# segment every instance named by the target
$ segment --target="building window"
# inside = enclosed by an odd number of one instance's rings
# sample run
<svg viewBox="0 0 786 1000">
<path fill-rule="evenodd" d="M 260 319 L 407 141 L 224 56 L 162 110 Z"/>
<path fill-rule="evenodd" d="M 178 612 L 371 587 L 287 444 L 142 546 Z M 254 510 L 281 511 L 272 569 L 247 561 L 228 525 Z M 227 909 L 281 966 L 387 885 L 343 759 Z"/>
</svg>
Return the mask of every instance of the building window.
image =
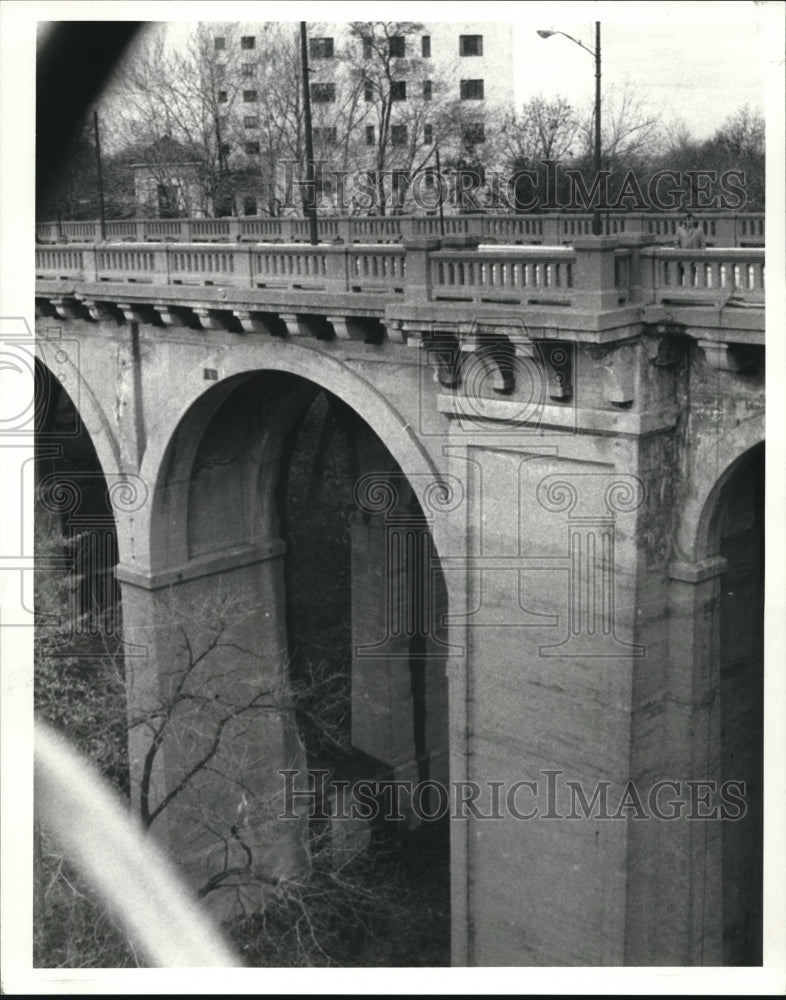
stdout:
<svg viewBox="0 0 786 1000">
<path fill-rule="evenodd" d="M 335 83 L 315 83 L 311 85 L 311 98 L 314 103 L 330 103 L 335 101 L 336 93 Z"/>
<path fill-rule="evenodd" d="M 375 128 L 372 124 L 365 127 L 365 131 L 366 145 L 371 146 L 375 145 Z"/>
<path fill-rule="evenodd" d="M 253 77 L 255 73 L 256 67 L 256 63 L 242 63 L 242 76 L 247 78 L 249 77 Z"/>
<path fill-rule="evenodd" d="M 371 102 L 373 99 L 373 85 L 370 81 L 366 81 L 364 87 L 364 97 L 366 102 Z"/>
<path fill-rule="evenodd" d="M 462 129 L 462 140 L 465 145 L 471 146 L 485 141 L 485 131 L 483 122 L 465 124 Z"/>
<path fill-rule="evenodd" d="M 335 126 L 330 126 L 328 127 L 321 127 L 313 129 L 314 138 L 325 143 L 335 143 L 337 140 L 337 130 Z"/>
<path fill-rule="evenodd" d="M 218 93 L 218 99 L 219 103 L 226 103 L 228 100 L 228 94 L 226 90 L 220 90 Z"/>
<path fill-rule="evenodd" d="M 250 141 L 245 143 L 245 148 L 246 154 L 251 155 L 259 155 L 260 151 L 260 145 L 259 141 Z M 252 213 L 246 213 L 249 214 L 254 214 Z"/>
<path fill-rule="evenodd" d="M 433 144 L 433 126 L 430 124 L 426 124 L 424 127 L 424 143 L 428 145 Z"/>
<path fill-rule="evenodd" d="M 253 50 L 255 47 L 255 36 L 241 36 L 241 48 L 245 50 Z"/>
<path fill-rule="evenodd" d="M 371 38 L 363 38 L 363 56 L 364 60 L 368 60 L 372 59 L 373 55 L 373 46 Z"/>
<path fill-rule="evenodd" d="M 397 58 L 403 58 L 405 55 L 405 40 L 404 36 L 393 36 L 389 38 L 389 56 Z"/>
<path fill-rule="evenodd" d="M 334 54 L 334 39 L 330 37 L 312 38 L 309 41 L 309 54 L 312 59 L 322 59 L 333 58 Z"/>
<path fill-rule="evenodd" d="M 459 35 L 459 52 L 460 56 L 483 56 L 483 35 Z"/>
<path fill-rule="evenodd" d="M 427 80 L 423 82 L 423 101 L 432 101 L 432 81 Z"/>
<path fill-rule="evenodd" d="M 406 86 L 406 81 L 392 81 L 390 95 L 392 101 L 406 100 L 407 95 Z"/>
<path fill-rule="evenodd" d="M 256 89 L 252 90 L 243 90 L 243 101 L 246 103 L 256 103 L 258 100 L 258 93 Z"/>
<path fill-rule="evenodd" d="M 393 125 L 391 128 L 391 142 L 393 146 L 405 146 L 408 140 L 407 129 L 407 124 L 402 124 L 400 125 Z"/>
<path fill-rule="evenodd" d="M 225 129 L 228 125 L 228 115 L 218 115 L 218 126 L 221 130 Z"/>
<path fill-rule="evenodd" d="M 431 58 L 431 35 L 424 35 L 421 39 L 421 53 L 423 58 Z"/>
<path fill-rule="evenodd" d="M 226 68 L 225 64 L 219 64 L 215 66 L 215 76 L 217 82 L 223 82 L 225 78 Z"/>
<path fill-rule="evenodd" d="M 227 141 L 221 144 L 220 151 L 220 155 L 225 158 L 229 155 L 230 151 L 230 145 Z"/>
<path fill-rule="evenodd" d="M 481 79 L 462 79 L 460 82 L 460 92 L 461 100 L 482 100 L 484 97 L 484 81 Z"/>
<path fill-rule="evenodd" d="M 244 116 L 244 128 L 249 129 L 253 129 L 258 128 L 258 116 Z"/>
<path fill-rule="evenodd" d="M 216 36 L 214 40 L 214 47 L 216 51 L 225 50 L 226 46 L 226 41 L 225 37 L 221 36 Z"/>
<path fill-rule="evenodd" d="M 243 213 L 247 216 L 253 216 L 257 214 L 257 201 L 255 197 L 251 196 L 244 196 L 243 203 Z"/>
</svg>

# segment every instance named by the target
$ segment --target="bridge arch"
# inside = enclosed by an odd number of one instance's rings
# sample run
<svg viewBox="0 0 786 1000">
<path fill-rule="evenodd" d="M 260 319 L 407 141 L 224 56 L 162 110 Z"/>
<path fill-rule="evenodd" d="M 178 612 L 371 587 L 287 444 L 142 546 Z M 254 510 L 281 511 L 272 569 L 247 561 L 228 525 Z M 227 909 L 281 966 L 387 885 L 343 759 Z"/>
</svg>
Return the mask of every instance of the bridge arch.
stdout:
<svg viewBox="0 0 786 1000">
<path fill-rule="evenodd" d="M 62 391 L 68 395 L 77 418 L 79 427 L 88 435 L 104 476 L 108 478 L 121 473 L 120 450 L 108 417 L 89 384 L 80 371 L 78 361 L 70 358 L 67 351 L 61 350 L 58 341 L 40 341 L 36 341 L 35 371 L 35 381 L 37 432 L 41 441 L 38 416 L 45 420 L 45 410 L 55 393 Z"/>
<path fill-rule="evenodd" d="M 762 960 L 764 651 L 764 508 L 765 451 L 763 442 L 751 447 L 724 470 L 709 497 L 705 518 L 708 546 L 718 560 L 717 601 L 714 606 L 713 627 L 718 644 L 712 675 L 719 709 L 718 761 L 721 783 L 732 783 L 745 802 L 745 812 L 730 822 L 722 823 L 720 840 L 722 953 L 724 965 L 758 965 Z"/>
<path fill-rule="evenodd" d="M 187 549 L 182 522 L 172 520 L 162 504 L 171 509 L 202 433 L 219 407 L 241 382 L 261 373 L 282 373 L 298 376 L 328 391 L 354 410 L 383 443 L 408 478 L 421 506 L 428 507 L 434 487 L 444 482 L 444 476 L 435 457 L 415 432 L 406 418 L 382 393 L 342 362 L 292 343 L 280 344 L 273 340 L 261 341 L 256 340 L 252 346 L 239 345 L 223 358 L 222 380 L 196 397 L 173 394 L 170 406 L 158 416 L 156 430 L 149 437 L 140 472 L 142 478 L 151 488 L 153 503 L 139 513 L 139 538 L 149 540 L 147 552 L 136 550 L 133 557 L 135 568 L 148 573 L 160 572 L 184 556 Z M 432 529 L 435 545 L 440 556 L 456 546 L 448 518 L 435 518 Z M 175 538 L 178 557 L 171 547 Z"/>
<path fill-rule="evenodd" d="M 62 380 L 39 358 L 35 359 L 35 421 L 37 442 L 35 464 L 36 495 L 34 508 L 37 544 L 52 544 L 51 531 L 64 542 L 69 561 L 77 617 L 73 623 L 74 635 L 120 635 L 119 595 L 114 577 L 118 548 L 118 515 L 132 508 L 143 499 L 137 484 L 117 474 L 107 455 L 107 434 L 92 432 L 99 412 L 92 399 L 78 408 L 72 380 Z M 83 415 L 85 410 L 90 415 L 87 422 Z"/>
<path fill-rule="evenodd" d="M 717 554 L 717 520 L 718 500 L 725 486 L 749 453 L 765 440 L 763 413 L 738 425 L 733 434 L 724 434 L 698 445 L 692 463 L 691 481 L 692 491 L 682 511 L 677 529 L 678 551 L 691 562 L 711 558 Z"/>
<path fill-rule="evenodd" d="M 360 470 L 373 473 L 386 486 L 392 481 L 396 513 L 418 511 L 412 531 L 426 532 L 435 549 L 438 582 L 423 591 L 439 605 L 440 617 L 450 611 L 450 596 L 439 566 L 440 547 L 450 536 L 435 512 L 444 500 L 444 476 L 395 406 L 345 365 L 287 343 L 285 352 L 276 343 L 254 346 L 253 358 L 241 347 L 219 381 L 195 398 L 174 399 L 149 439 L 141 478 L 156 485 L 136 538 L 147 538 L 147 568 L 125 564 L 120 571 L 132 638 L 149 641 L 150 663 L 134 676 L 139 691 L 162 683 L 152 675 L 170 670 L 176 651 L 165 629 L 154 635 L 150 625 L 162 597 L 196 605 L 221 588 L 257 595 L 252 611 L 230 640 L 239 647 L 252 648 L 285 677 L 290 658 L 287 555 L 282 524 L 290 454 L 302 423 L 317 397 L 324 393 L 341 403 L 367 431 Z M 358 635 L 352 622 L 352 649 L 390 640 L 371 669 L 351 654 L 352 749 L 384 766 L 387 775 L 418 781 L 426 778 L 448 782 L 448 698 L 446 668 L 448 643 L 429 636 Z M 390 535 L 386 511 L 369 506 L 351 538 L 353 619 L 356 601 L 375 601 L 380 613 L 371 624 L 384 630 L 390 590 L 401 585 L 385 562 Z M 277 761 L 277 767 L 311 762 L 287 721 L 257 737 L 250 729 L 243 738 L 259 743 L 244 756 Z M 299 850 L 279 843 L 270 862 L 277 874 L 292 872 L 302 860 Z M 237 807 L 226 788 L 219 794 L 230 817 Z M 398 609 L 411 607 L 415 600 L 410 590 L 401 599 Z M 132 760 L 145 753 L 142 743 L 131 748 Z M 164 787 L 168 778 L 164 767 L 157 778 Z M 175 845 L 183 838 L 169 827 Z M 426 756 L 430 770 L 420 768 Z M 259 787 L 260 798 L 271 789 Z"/>
<path fill-rule="evenodd" d="M 764 651 L 764 458 L 763 419 L 750 420 L 733 442 L 730 434 L 701 448 L 693 470 L 700 483 L 683 523 L 686 546 L 694 559 L 672 567 L 671 653 L 676 689 L 684 692 L 690 711 L 681 716 L 678 739 L 688 752 L 680 765 L 696 779 L 710 779 L 744 799 L 744 808 L 700 834 L 693 827 L 689 849 L 691 873 L 685 877 L 691 888 L 695 941 L 692 960 L 701 964 L 760 965 L 762 942 L 762 854 Z"/>
</svg>

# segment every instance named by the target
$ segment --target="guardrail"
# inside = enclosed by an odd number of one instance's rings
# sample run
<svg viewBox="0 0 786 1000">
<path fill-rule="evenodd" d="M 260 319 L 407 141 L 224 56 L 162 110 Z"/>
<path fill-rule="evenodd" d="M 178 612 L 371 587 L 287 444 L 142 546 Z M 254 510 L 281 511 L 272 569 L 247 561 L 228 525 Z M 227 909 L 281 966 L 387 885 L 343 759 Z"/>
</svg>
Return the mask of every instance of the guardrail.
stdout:
<svg viewBox="0 0 786 1000">
<path fill-rule="evenodd" d="M 709 301 L 737 298 L 755 306 L 764 303 L 764 249 L 720 248 L 690 251 L 648 246 L 645 236 L 620 238 L 576 237 L 575 247 L 480 246 L 470 238 L 412 240 L 402 245 L 213 244 L 195 243 L 89 243 L 36 247 L 36 278 L 42 282 L 60 280 L 169 286 L 216 286 L 230 288 L 376 295 L 381 301 L 395 299 L 407 302 L 494 302 L 506 305 L 555 305 L 601 311 L 635 303 Z"/>
<path fill-rule="evenodd" d="M 431 299 L 435 301 L 474 302 L 510 304 L 535 304 L 534 298 L 541 302 L 545 296 L 551 304 L 557 304 L 556 296 L 561 293 L 569 294 L 573 287 L 576 252 L 569 248 L 533 248 L 521 249 L 472 251 L 442 250 L 431 253 Z"/>
<path fill-rule="evenodd" d="M 763 304 L 765 297 L 765 260 L 763 251 L 752 249 L 717 249 L 709 251 L 692 251 L 658 248 L 646 248 L 641 251 L 642 263 L 650 261 L 646 287 L 650 292 L 654 301 L 666 304 L 740 299 L 752 304 Z"/>
<path fill-rule="evenodd" d="M 591 234 L 591 213 L 544 213 L 535 215 L 493 214 L 446 214 L 442 220 L 436 216 L 324 216 L 318 219 L 319 239 L 324 242 L 341 241 L 348 243 L 399 243 L 409 239 L 460 235 L 476 237 L 482 241 L 515 244 L 566 245 L 576 237 Z M 263 218 L 251 217 L 232 218 L 143 219 L 110 220 L 105 223 L 106 239 L 141 242 L 260 242 L 309 243 L 309 228 L 307 219 L 296 217 Z M 765 216 L 761 213 L 705 212 L 699 217 L 708 246 L 755 247 L 764 245 Z M 603 233 L 608 236 L 640 233 L 660 239 L 674 240 L 681 216 L 676 213 L 606 213 L 603 217 Z M 36 238 L 46 242 L 101 240 L 101 229 L 99 220 L 84 221 L 41 222 L 36 225 Z"/>
</svg>

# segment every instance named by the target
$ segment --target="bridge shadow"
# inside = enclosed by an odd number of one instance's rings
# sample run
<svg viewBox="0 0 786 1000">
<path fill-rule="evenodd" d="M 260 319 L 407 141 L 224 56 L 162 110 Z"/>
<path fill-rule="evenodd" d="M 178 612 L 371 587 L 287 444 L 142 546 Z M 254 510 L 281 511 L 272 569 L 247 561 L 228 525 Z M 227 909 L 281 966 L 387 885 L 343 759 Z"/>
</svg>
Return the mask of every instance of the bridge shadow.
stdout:
<svg viewBox="0 0 786 1000">
<path fill-rule="evenodd" d="M 312 854 L 327 850 L 364 855 L 367 885 L 395 907 L 406 907 L 408 933 L 391 935 L 359 964 L 410 965 L 449 965 L 450 933 L 449 842 L 447 818 L 434 822 L 417 815 L 405 789 L 397 810 L 383 792 L 375 798 L 375 816 L 357 821 L 337 819 L 335 814 L 354 804 L 353 791 L 359 781 L 383 788 L 390 782 L 447 781 L 447 694 L 443 658 L 438 655 L 439 612 L 434 613 L 445 593 L 425 516 L 390 452 L 346 403 L 315 385 L 292 428 L 283 451 L 278 506 L 281 531 L 286 543 L 286 594 L 289 676 L 295 699 L 297 724 L 310 770 L 327 771 L 325 811 L 331 818 L 312 817 L 309 834 Z M 383 518 L 368 515 L 359 502 L 357 483 L 372 473 L 395 494 L 395 509 L 414 542 L 400 564 L 391 565 L 390 535 Z M 364 658 L 360 653 L 378 640 L 378 654 Z M 340 810 L 336 785 L 349 787 Z M 405 626 L 389 619 L 390 610 Z"/>
</svg>

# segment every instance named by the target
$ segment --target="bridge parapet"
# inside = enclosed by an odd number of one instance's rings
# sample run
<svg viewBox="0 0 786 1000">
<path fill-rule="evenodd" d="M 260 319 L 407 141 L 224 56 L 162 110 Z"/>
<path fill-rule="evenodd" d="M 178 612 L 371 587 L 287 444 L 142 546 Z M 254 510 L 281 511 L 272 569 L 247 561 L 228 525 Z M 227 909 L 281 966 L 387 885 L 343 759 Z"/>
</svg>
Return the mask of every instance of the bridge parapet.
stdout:
<svg viewBox="0 0 786 1000">
<path fill-rule="evenodd" d="M 318 221 L 319 240 L 352 243 L 402 243 L 407 239 L 463 235 L 476 237 L 480 240 L 514 244 L 567 245 L 577 237 L 591 235 L 592 213 L 553 212 L 524 214 L 483 213 L 465 214 L 370 216 L 322 216 Z M 308 243 L 310 234 L 308 219 L 291 217 L 263 217 L 109 220 L 105 224 L 106 239 L 145 242 L 261 242 Z M 708 246 L 764 247 L 764 213 L 734 213 L 717 211 L 701 213 L 701 223 Z M 603 234 L 607 236 L 643 234 L 656 240 L 675 241 L 680 218 L 679 213 L 604 213 Z M 97 241 L 101 239 L 100 220 L 37 222 L 36 237 L 45 242 L 80 241 Z"/>
<path fill-rule="evenodd" d="M 765 289 L 765 265 L 764 254 L 762 250 L 734 248 L 690 251 L 660 248 L 645 248 L 641 250 L 642 260 L 650 262 L 643 292 L 649 300 L 666 304 L 721 303 L 731 298 L 743 300 L 752 305 L 764 303 Z"/>
<path fill-rule="evenodd" d="M 72 244 L 35 249 L 40 310 L 67 319 L 116 320 L 286 338 L 359 342 L 396 352 L 401 344 L 421 351 L 440 387 L 453 393 L 469 383 L 467 371 L 479 372 L 504 420 L 516 405 L 504 402 L 516 389 L 518 367 L 537 372 L 545 393 L 558 407 L 572 398 L 578 355 L 584 350 L 584 366 L 595 364 L 594 348 L 613 351 L 645 336 L 693 338 L 713 368 L 734 372 L 758 370 L 764 343 L 764 251 L 734 248 L 681 251 L 645 246 L 647 237 L 579 237 L 573 247 L 478 246 L 472 236 L 410 240 L 405 245 L 203 244 Z M 637 394 L 627 374 L 628 362 L 614 361 L 614 384 L 599 390 L 602 405 L 628 405 Z"/>
<path fill-rule="evenodd" d="M 764 250 L 723 248 L 690 251 L 645 247 L 647 237 L 577 237 L 574 247 L 476 246 L 473 237 L 407 241 L 404 245 L 205 244 L 93 243 L 55 245 L 36 248 L 36 275 L 43 291 L 49 283 L 85 283 L 95 286 L 121 285 L 138 296 L 128 285 L 150 285 L 170 300 L 185 288 L 241 290 L 250 307 L 287 292 L 288 301 L 307 312 L 321 309 L 315 293 L 331 296 L 330 308 L 336 313 L 344 303 L 351 311 L 361 306 L 371 316 L 382 317 L 391 302 L 498 307 L 503 310 L 564 309 L 581 312 L 605 313 L 629 306 L 716 307 L 732 304 L 761 308 L 764 302 Z"/>
</svg>

